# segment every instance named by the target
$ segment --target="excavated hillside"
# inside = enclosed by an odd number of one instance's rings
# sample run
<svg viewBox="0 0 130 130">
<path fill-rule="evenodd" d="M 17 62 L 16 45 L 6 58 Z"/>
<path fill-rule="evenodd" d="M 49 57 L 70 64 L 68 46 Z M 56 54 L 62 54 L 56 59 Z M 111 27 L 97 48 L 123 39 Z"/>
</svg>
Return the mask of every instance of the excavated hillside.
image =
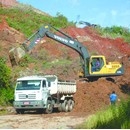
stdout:
<svg viewBox="0 0 130 130">
<path fill-rule="evenodd" d="M 130 68 L 130 63 L 129 59 L 130 53 L 130 45 L 120 38 L 115 39 L 105 38 L 101 36 L 97 33 L 93 27 L 87 27 L 82 29 L 80 28 L 70 27 L 62 30 L 64 31 L 64 32 L 77 39 L 88 48 L 90 54 L 101 54 L 105 55 L 108 61 L 118 61 L 123 62 L 125 70 L 125 74 L 122 76 L 118 77 L 114 77 L 113 80 L 107 80 L 104 78 L 102 78 L 98 80 L 93 82 L 81 81 L 77 80 L 77 91 L 74 96 L 75 102 L 75 107 L 73 111 L 69 114 L 75 114 L 79 115 L 84 114 L 89 114 L 94 112 L 109 105 L 109 95 L 114 89 L 117 93 L 120 99 L 124 99 L 128 98 L 128 95 L 130 91 L 130 74 L 129 76 Z M 61 58 L 61 57 L 66 55 L 70 56 L 70 59 L 75 62 L 73 66 L 69 66 L 66 71 L 68 72 L 64 73 L 57 73 L 60 71 L 66 66 L 63 66 L 63 68 L 59 68 L 60 70 L 52 68 L 49 70 L 47 70 L 48 73 L 57 74 L 60 78 L 69 80 L 76 79 L 77 79 L 77 75 L 76 74 L 78 70 L 77 71 L 76 65 L 78 64 L 75 59 L 77 59 L 78 55 L 75 51 L 65 46 L 47 38 L 45 38 L 43 43 L 42 44 L 38 44 L 33 50 L 30 55 L 34 56 L 38 54 L 40 50 L 44 49 L 48 51 L 48 54 L 54 56 L 55 59 Z M 25 35 L 12 28 L 7 24 L 6 20 L 2 19 L 4 20 L 0 23 L 0 46 L 1 50 L 0 52 L 0 56 L 6 57 L 7 61 L 7 63 L 11 68 L 13 72 L 15 68 L 12 67 L 9 58 L 8 53 L 11 47 L 15 47 L 17 46 L 25 40 Z M 32 63 L 27 66 L 31 70 L 35 69 L 36 65 L 36 63 Z M 22 67 L 21 69 L 24 71 Z"/>
<path fill-rule="evenodd" d="M 129 74 L 130 70 L 130 63 L 129 59 L 130 53 L 130 45 L 127 43 L 121 38 L 112 39 L 108 38 L 105 38 L 98 34 L 94 28 L 92 27 L 87 27 L 83 29 L 80 28 L 71 27 L 64 29 L 63 30 L 64 32 L 80 41 L 84 46 L 86 46 L 90 54 L 98 54 L 105 55 L 108 62 L 109 61 L 118 61 L 124 63 L 125 73 L 123 76 L 117 77 L 113 77 L 112 79 L 108 79 L 102 78 L 97 81 L 93 82 L 81 81 L 77 81 L 77 91 L 75 95 L 75 99 L 76 105 L 74 110 L 73 113 L 82 113 L 87 114 L 92 113 L 104 107 L 109 105 L 109 94 L 114 90 L 117 92 L 118 96 L 121 100 L 125 100 L 128 96 L 130 89 L 130 84 L 129 80 L 130 78 Z M 60 43 L 55 44 L 54 45 L 52 41 L 50 43 L 46 42 L 42 45 L 41 45 L 37 51 L 41 48 L 45 48 L 50 51 L 51 54 L 59 56 L 62 55 L 60 49 L 58 48 L 65 47 L 66 46 L 59 44 Z M 75 72 L 74 74 L 73 67 L 69 66 L 67 76 L 64 74 L 58 76 L 68 80 L 68 77 L 71 81 L 73 79 L 77 79 L 77 76 Z M 71 56 L 73 60 L 78 57 L 77 53 L 72 50 L 73 49 L 67 48 L 67 53 Z M 51 70 L 52 74 L 53 72 L 57 72 Z"/>
</svg>

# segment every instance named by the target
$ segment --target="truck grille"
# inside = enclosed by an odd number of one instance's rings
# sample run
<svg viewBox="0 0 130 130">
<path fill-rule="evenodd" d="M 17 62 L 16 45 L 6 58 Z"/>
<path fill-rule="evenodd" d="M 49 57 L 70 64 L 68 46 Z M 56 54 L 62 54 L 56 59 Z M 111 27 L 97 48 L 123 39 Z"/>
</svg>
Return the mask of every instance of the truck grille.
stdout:
<svg viewBox="0 0 130 130">
<path fill-rule="evenodd" d="M 36 98 L 36 94 L 27 94 L 29 95 L 24 94 L 20 94 L 18 95 L 19 99 L 35 99 Z"/>
</svg>

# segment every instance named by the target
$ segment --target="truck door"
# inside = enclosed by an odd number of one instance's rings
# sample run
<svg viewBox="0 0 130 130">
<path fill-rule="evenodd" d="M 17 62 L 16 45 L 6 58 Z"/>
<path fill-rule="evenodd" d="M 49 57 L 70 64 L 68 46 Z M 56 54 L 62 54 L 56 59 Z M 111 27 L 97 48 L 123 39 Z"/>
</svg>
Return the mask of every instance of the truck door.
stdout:
<svg viewBox="0 0 130 130">
<path fill-rule="evenodd" d="M 42 81 L 42 86 L 43 90 L 49 90 L 50 92 L 51 88 L 51 82 L 50 81 L 48 82 L 45 80 Z"/>
</svg>

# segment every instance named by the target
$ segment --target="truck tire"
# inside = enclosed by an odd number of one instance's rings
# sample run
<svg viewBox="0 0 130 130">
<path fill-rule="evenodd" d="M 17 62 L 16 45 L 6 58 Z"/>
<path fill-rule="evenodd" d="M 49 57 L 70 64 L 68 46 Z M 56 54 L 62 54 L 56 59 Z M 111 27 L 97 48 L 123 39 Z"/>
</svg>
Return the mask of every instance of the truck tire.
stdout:
<svg viewBox="0 0 130 130">
<path fill-rule="evenodd" d="M 24 110 L 18 109 L 16 109 L 16 113 L 19 114 L 24 114 Z"/>
<path fill-rule="evenodd" d="M 67 112 L 68 112 L 68 102 L 69 101 L 65 100 L 64 101 L 62 104 L 62 111 Z"/>
<path fill-rule="evenodd" d="M 69 112 L 72 111 L 72 110 L 74 106 L 73 102 L 70 98 L 68 101 L 68 110 Z"/>
<path fill-rule="evenodd" d="M 52 113 L 53 111 L 53 106 L 52 101 L 48 100 L 47 102 L 47 106 L 45 110 L 45 113 L 48 114 Z"/>
<path fill-rule="evenodd" d="M 73 99 L 72 101 L 73 109 L 75 104 L 74 100 Z"/>
</svg>

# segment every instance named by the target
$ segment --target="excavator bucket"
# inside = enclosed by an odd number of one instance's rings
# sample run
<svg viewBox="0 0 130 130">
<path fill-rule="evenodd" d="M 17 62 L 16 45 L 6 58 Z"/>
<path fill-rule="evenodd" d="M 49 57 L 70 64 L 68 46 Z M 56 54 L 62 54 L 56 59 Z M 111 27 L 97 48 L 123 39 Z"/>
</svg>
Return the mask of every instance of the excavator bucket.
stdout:
<svg viewBox="0 0 130 130">
<path fill-rule="evenodd" d="M 12 66 L 18 65 L 18 64 L 20 60 L 25 54 L 25 50 L 19 47 L 15 48 L 12 48 L 9 52 L 9 58 Z"/>
</svg>

